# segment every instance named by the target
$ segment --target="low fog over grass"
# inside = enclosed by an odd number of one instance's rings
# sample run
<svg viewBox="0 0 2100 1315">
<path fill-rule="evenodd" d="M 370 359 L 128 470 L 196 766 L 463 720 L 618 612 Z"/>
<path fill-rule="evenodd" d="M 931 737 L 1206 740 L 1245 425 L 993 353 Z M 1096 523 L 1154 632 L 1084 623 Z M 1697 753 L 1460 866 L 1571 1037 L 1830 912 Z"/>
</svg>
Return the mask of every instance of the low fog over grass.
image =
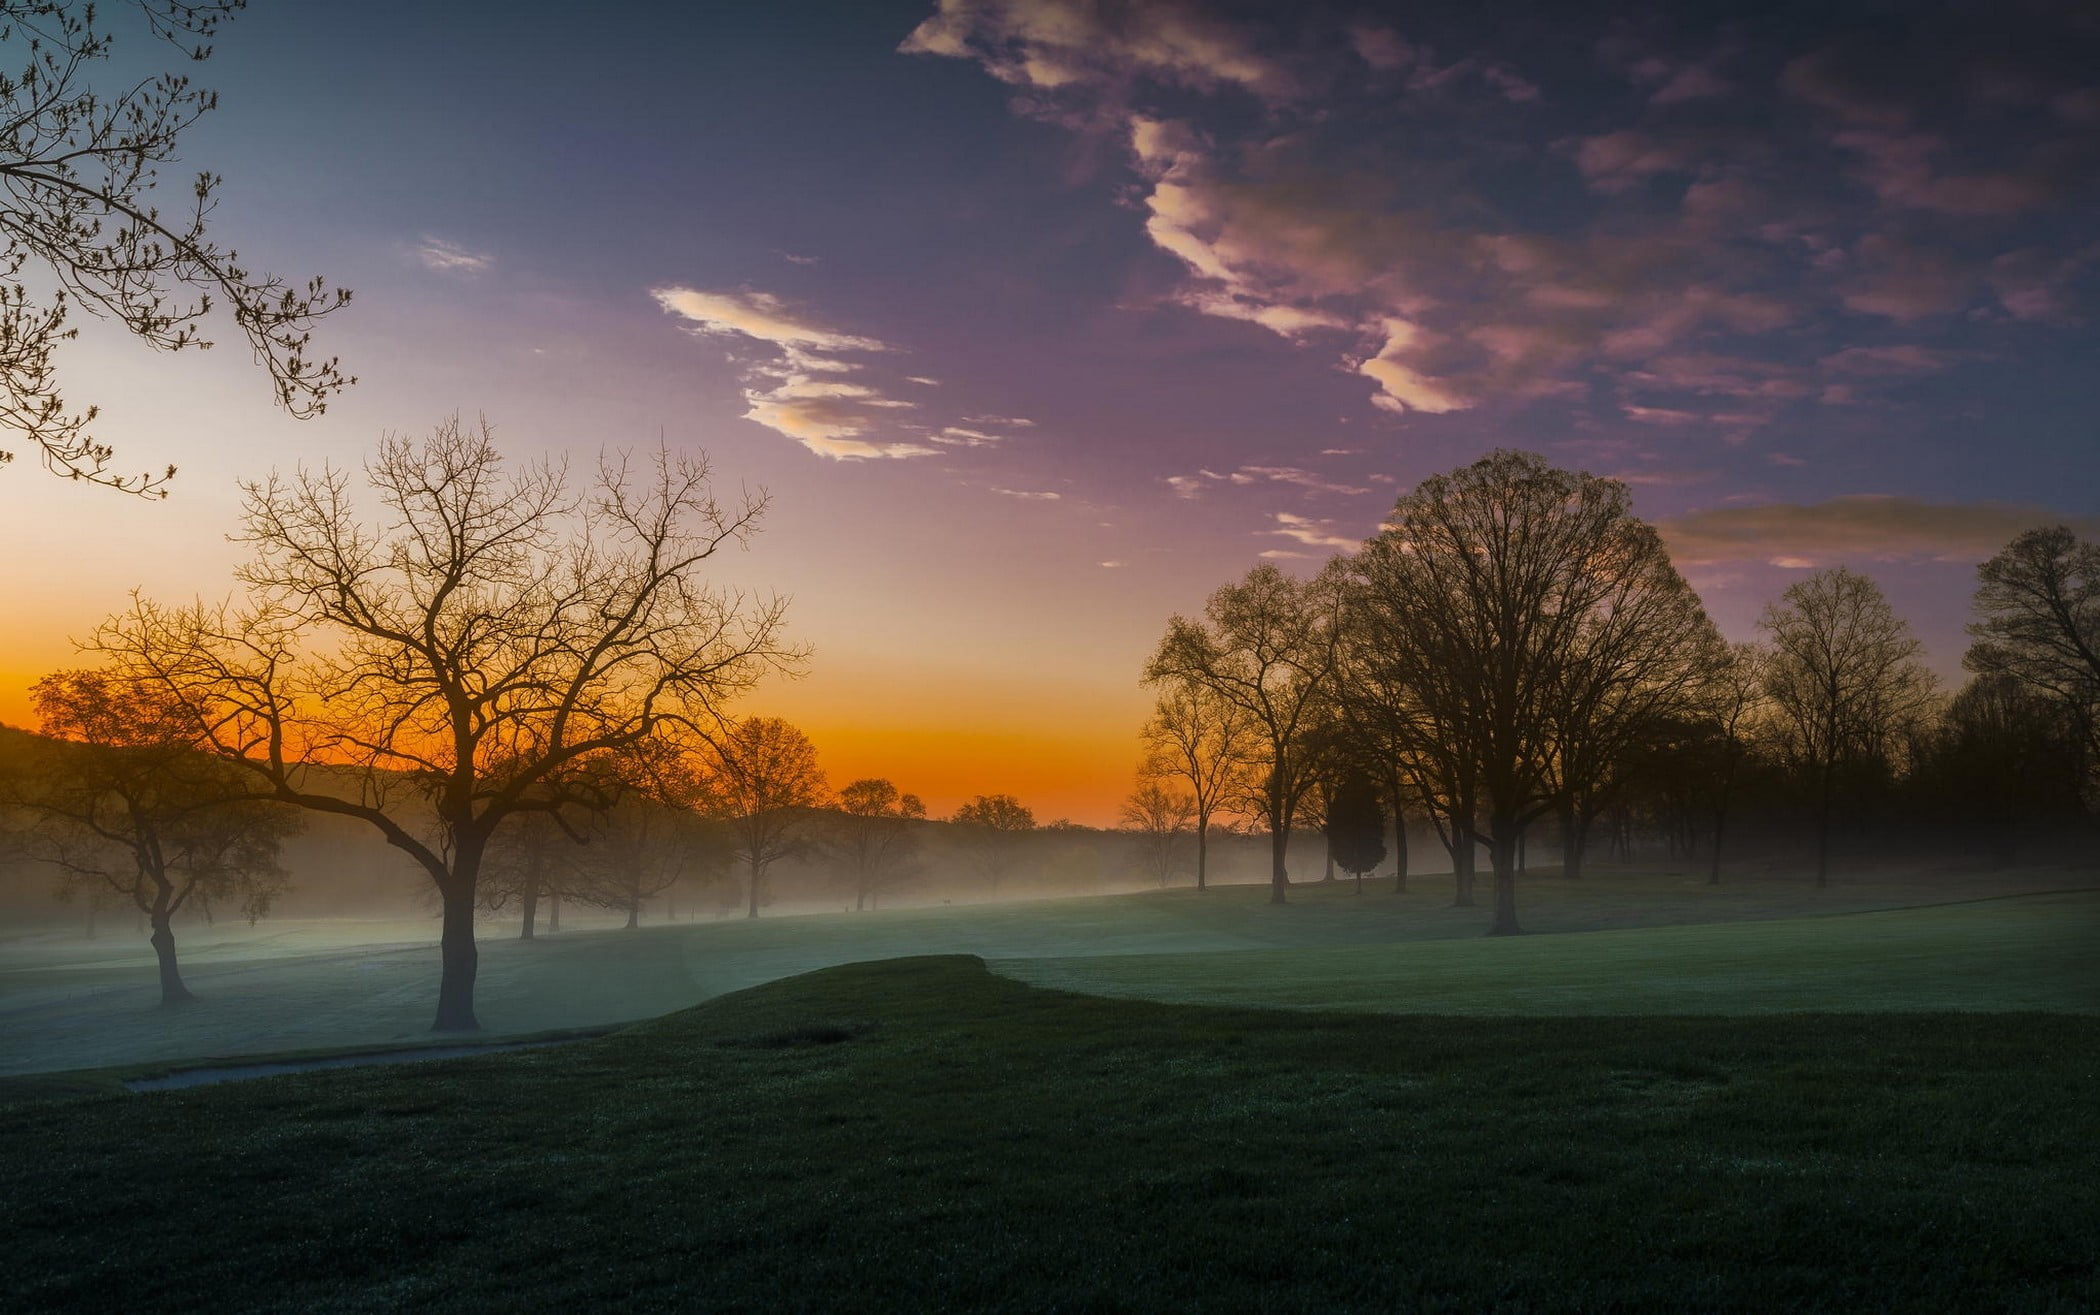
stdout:
<svg viewBox="0 0 2100 1315">
<path fill-rule="evenodd" d="M 1402 895 L 1387 880 L 1302 884 L 1292 904 L 1275 909 L 1258 883 L 1101 896 L 928 904 L 890 909 L 699 917 L 666 922 L 660 903 L 638 930 L 610 911 L 566 914 L 562 931 L 521 942 L 505 918 L 484 922 L 481 967 L 485 1028 L 495 1037 L 628 1022 L 670 1012 L 745 987 L 841 963 L 931 953 L 976 953 L 1019 979 L 1075 990 L 1207 1002 L 1442 1012 L 1762 1012 L 1767 1010 L 2094 1008 L 2084 948 L 2100 937 L 2100 902 L 2093 896 L 1991 898 L 2089 884 L 2090 876 L 2068 869 L 1886 871 L 1825 892 L 1784 868 L 1717 888 L 1692 875 L 1651 867 L 1534 883 L 1531 940 L 1484 941 L 1478 909 L 1452 908 L 1447 877 L 1418 873 Z M 177 1009 L 157 1008 L 148 946 L 107 930 L 89 942 L 67 927 L 0 941 L 0 1072 L 17 1073 L 427 1041 L 427 1001 L 437 973 L 434 917 L 373 918 L 284 918 L 186 929 L 186 975 L 198 999 Z M 1841 916 L 1923 904 L 1945 907 L 1877 916 Z"/>
</svg>

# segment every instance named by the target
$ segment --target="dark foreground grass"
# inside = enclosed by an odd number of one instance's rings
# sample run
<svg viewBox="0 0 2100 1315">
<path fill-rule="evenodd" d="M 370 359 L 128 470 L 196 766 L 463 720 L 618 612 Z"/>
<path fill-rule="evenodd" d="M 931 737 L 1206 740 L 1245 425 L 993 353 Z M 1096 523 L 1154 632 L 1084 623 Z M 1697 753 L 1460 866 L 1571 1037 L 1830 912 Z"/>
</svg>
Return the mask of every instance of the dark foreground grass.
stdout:
<svg viewBox="0 0 2100 1315">
<path fill-rule="evenodd" d="M 1876 1309 L 2082 1311 L 2100 1307 L 2099 1019 L 2042 1014 L 1583 1019 L 1391 1017 L 1181 1007 L 1044 992 L 992 976 L 973 958 L 858 964 L 758 988 L 593 1043 L 418 1066 L 337 1071 L 151 1095 L 31 1099 L 0 1106 L 0 1308 L 145 1310 L 1148 1309 Z"/>
</svg>

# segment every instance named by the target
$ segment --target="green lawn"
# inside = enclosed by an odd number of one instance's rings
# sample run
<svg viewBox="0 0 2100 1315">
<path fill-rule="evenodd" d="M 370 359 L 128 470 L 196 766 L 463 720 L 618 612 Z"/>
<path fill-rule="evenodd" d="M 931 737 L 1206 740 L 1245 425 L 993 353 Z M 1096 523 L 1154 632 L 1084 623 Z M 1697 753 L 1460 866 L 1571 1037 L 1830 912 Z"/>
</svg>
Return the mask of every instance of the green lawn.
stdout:
<svg viewBox="0 0 2100 1315">
<path fill-rule="evenodd" d="M 995 960 L 1276 949 L 1323 950 L 1448 940 L 1462 959 L 1480 942 L 1487 910 L 1450 908 L 1448 880 L 1430 875 L 1400 897 L 1386 887 L 1300 885 L 1283 908 L 1270 907 L 1265 886 L 1025 902 L 905 908 L 862 914 L 838 912 L 583 931 L 519 943 L 508 920 L 484 923 L 477 1005 L 491 1035 L 517 1035 L 626 1022 L 684 1008 L 727 992 L 835 964 L 911 955 L 966 952 Z M 437 986 L 436 923 L 426 919 L 385 922 L 285 922 L 184 929 L 185 974 L 200 1001 L 175 1011 L 158 1009 L 150 952 L 141 939 L 108 934 L 94 942 L 46 937 L 0 937 L 0 1075 L 345 1046 L 391 1046 L 424 1041 Z M 2092 871 L 2033 869 L 2006 873 L 1908 871 L 1844 877 L 1831 890 L 1817 891 L 1795 874 L 1767 873 L 1711 888 L 1692 873 L 1599 871 L 1580 883 L 1536 875 L 1521 887 L 1525 925 L 1539 934 L 1764 920 L 1845 910 L 1880 909 L 1998 893 L 2096 884 Z"/>
<path fill-rule="evenodd" d="M 597 1042 L 427 1065 L 318 1073 L 176 1092 L 0 1104 L 0 1307 L 12 1310 L 1154 1310 L 2092 1310 L 2100 1303 L 2100 1166 L 2091 1120 L 2100 1095 L 2100 1019 L 2062 1014 L 1797 1015 L 1736 1018 L 1455 1018 L 1197 1008 L 1039 991 L 954 956 L 842 967 L 736 994 Z"/>
<path fill-rule="evenodd" d="M 2086 891 L 1847 915 L 1499 938 L 1247 951 L 998 960 L 995 970 L 1031 984 L 1096 994 L 1188 1003 L 1431 1014 L 1573 1015 L 1752 1014 L 1798 1011 L 1916 1012 L 2037 1010 L 2100 1014 L 2100 892 Z"/>
</svg>

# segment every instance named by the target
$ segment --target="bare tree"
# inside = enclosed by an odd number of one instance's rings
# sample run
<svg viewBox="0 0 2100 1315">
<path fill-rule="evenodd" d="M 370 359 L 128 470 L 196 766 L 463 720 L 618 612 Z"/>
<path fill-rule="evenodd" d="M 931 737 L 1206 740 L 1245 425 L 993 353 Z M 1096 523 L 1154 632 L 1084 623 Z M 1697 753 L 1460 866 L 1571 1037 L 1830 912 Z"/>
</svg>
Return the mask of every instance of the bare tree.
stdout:
<svg viewBox="0 0 2100 1315">
<path fill-rule="evenodd" d="M 565 852 L 575 873 L 576 899 L 626 913 L 626 928 L 638 928 L 643 905 L 686 882 L 704 888 L 730 878 L 730 853 L 727 844 L 712 844 L 707 819 L 644 796 L 628 796 L 591 817 L 583 843 Z"/>
<path fill-rule="evenodd" d="M 1367 633 L 1389 640 L 1374 653 L 1383 687 L 1400 690 L 1417 728 L 1410 740 L 1440 756 L 1437 785 L 1451 791 L 1454 829 L 1477 832 L 1476 809 L 1483 811 L 1496 889 L 1491 935 L 1518 933 L 1515 887 L 1519 838 L 1529 824 L 1557 807 L 1570 781 L 1561 757 L 1575 720 L 1639 689 L 1667 662 L 1645 649 L 1697 632 L 1704 619 L 1651 527 L 1633 517 L 1624 484 L 1551 467 L 1535 454 L 1500 450 L 1468 467 L 1427 479 L 1398 500 L 1387 527 L 1354 562 L 1356 606 L 1368 612 Z"/>
<path fill-rule="evenodd" d="M 2093 766 L 2084 732 L 2066 716 L 2059 698 L 2004 672 L 1974 676 L 1950 701 L 1928 738 L 1913 774 L 1942 827 L 1960 821 L 1962 830 L 1985 842 L 1999 864 L 2016 862 L 2024 839 L 2054 823 L 2080 817 Z"/>
<path fill-rule="evenodd" d="M 543 901 L 549 905 L 551 931 L 558 930 L 559 903 L 565 897 L 573 900 L 577 894 L 577 873 L 568 851 L 575 846 L 579 837 L 546 813 L 524 813 L 511 818 L 494 832 L 485 853 L 479 889 L 480 906 L 496 913 L 505 910 L 515 900 L 521 913 L 520 940 L 536 940 L 538 912 Z"/>
<path fill-rule="evenodd" d="M 1711 822 L 1708 885 L 1718 885 L 1721 879 L 1724 846 L 1735 791 L 1761 740 L 1766 704 L 1764 691 L 1769 652 L 1755 643 L 1738 643 L 1732 646 L 1705 685 L 1704 717 L 1713 730 L 1713 754 L 1703 775 Z"/>
<path fill-rule="evenodd" d="M 1282 904 L 1288 898 L 1287 846 L 1299 804 L 1312 779 L 1314 741 L 1331 715 L 1341 630 L 1338 620 L 1341 574 L 1332 566 L 1311 582 L 1297 582 L 1267 563 L 1253 569 L 1242 581 L 1219 588 L 1207 601 L 1201 621 L 1175 616 L 1144 673 L 1146 682 L 1199 687 L 1245 716 L 1260 748 L 1250 787 L 1271 833 L 1271 901 Z"/>
<path fill-rule="evenodd" d="M 2083 542 L 2061 525 L 2027 531 L 1980 567 L 1975 606 L 1979 619 L 1967 628 L 1975 641 L 1964 657 L 1964 667 L 1978 675 L 2007 675 L 2052 698 L 2084 737 L 2090 755 L 2100 761 L 2100 544 Z"/>
<path fill-rule="evenodd" d="M 1433 666 L 1398 651 L 1420 640 L 1406 614 L 1375 602 L 1361 579 L 1352 579 L 1345 596 L 1344 637 L 1338 683 L 1338 716 L 1364 757 L 1376 763 L 1392 809 L 1397 863 L 1395 894 L 1406 891 L 1408 856 L 1403 801 L 1413 800 L 1425 810 L 1452 864 L 1455 907 L 1472 907 L 1478 837 L 1476 763 L 1457 730 L 1439 720 L 1459 705 L 1452 699 L 1421 699 L 1413 692 L 1416 684 L 1437 674 Z"/>
<path fill-rule="evenodd" d="M 181 978 L 172 921 L 193 902 L 234 899 L 251 922 L 263 916 L 289 879 L 278 861 L 281 841 L 298 830 L 297 814 L 283 806 L 257 801 L 244 774 L 198 746 L 194 721 L 159 690 L 102 670 L 71 670 L 46 675 L 31 692 L 48 743 L 35 766 L 12 782 L 20 791 L 14 801 L 43 819 L 41 857 L 61 872 L 62 891 L 85 891 L 91 899 L 104 889 L 130 902 L 147 918 L 158 965 L 163 1006 L 193 999 Z"/>
<path fill-rule="evenodd" d="M 78 332 L 68 322 L 74 306 L 115 321 L 155 350 L 210 348 L 201 323 L 222 304 L 274 385 L 279 404 L 301 418 L 321 413 L 330 397 L 350 383 L 335 360 L 310 357 L 311 326 L 349 301 L 351 294 L 316 277 L 298 288 L 273 275 L 252 272 L 208 234 L 221 178 L 209 172 L 194 175 L 175 214 L 163 213 L 155 199 L 159 167 L 174 161 L 184 131 L 216 106 L 216 94 L 173 71 L 130 82 L 110 96 L 88 86 L 89 73 L 117 44 L 95 6 L 70 0 L 8 0 L 0 5 L 0 41 L 18 54 L 20 72 L 0 78 L 0 236 L 0 425 L 18 432 L 53 472 L 140 494 L 162 495 L 175 470 L 124 476 L 111 472 L 112 450 L 89 435 L 97 408 L 72 409 L 60 393 L 56 365 L 57 346 Z M 192 63 L 208 58 L 211 38 L 244 0 L 133 0 L 108 8 L 136 10 L 146 33 Z M 49 295 L 33 295 L 24 279 L 33 272 L 48 280 Z"/>
<path fill-rule="evenodd" d="M 1201 683 L 1177 680 L 1168 683 L 1155 702 L 1154 715 L 1142 732 L 1144 751 L 1142 774 L 1183 784 L 1191 803 L 1195 845 L 1195 875 L 1197 890 L 1207 889 L 1208 838 L 1214 820 L 1248 795 L 1247 771 L 1259 752 L 1252 721 L 1244 709 Z"/>
<path fill-rule="evenodd" d="M 855 895 L 857 912 L 878 905 L 881 893 L 909 879 L 911 860 L 918 849 L 919 825 L 926 818 L 925 804 L 914 794 L 900 792 L 892 782 L 883 778 L 861 778 L 839 789 L 838 814 L 827 845 L 841 862 Z"/>
<path fill-rule="evenodd" d="M 435 1028 L 476 1029 L 474 913 L 484 857 L 495 828 L 513 815 L 600 806 L 599 760 L 660 737 L 706 734 L 719 724 L 725 703 L 768 672 L 795 667 L 804 656 L 781 641 L 784 603 L 707 587 L 701 571 L 721 549 L 747 542 L 765 506 L 763 496 L 726 508 L 710 494 L 708 464 L 659 451 L 637 471 L 626 456 L 603 457 L 588 497 L 572 495 L 565 467 L 539 462 L 508 475 L 486 423 L 470 430 L 452 419 L 423 441 L 389 436 L 364 472 L 385 513 L 373 524 L 359 517 L 348 473 L 332 468 L 245 484 L 245 540 L 254 547 L 244 605 L 164 607 L 143 599 L 101 627 L 92 643 L 129 677 L 165 691 L 191 711 L 201 741 L 250 772 L 273 799 L 364 820 L 427 871 L 443 903 L 442 966 Z"/>
<path fill-rule="evenodd" d="M 826 802 L 828 787 L 814 747 L 803 732 L 780 718 L 754 717 L 738 722 L 714 739 L 714 750 L 700 790 L 711 812 L 728 820 L 734 829 L 738 854 L 746 863 L 749 881 L 747 917 L 758 917 L 767 871 L 776 861 L 798 851 L 806 839 L 804 829 L 810 811 Z"/>
<path fill-rule="evenodd" d="M 1141 775 L 1138 784 L 1121 808 L 1120 819 L 1124 826 L 1136 834 L 1146 870 L 1163 889 L 1182 866 L 1185 842 L 1197 826 L 1197 807 L 1194 795 L 1173 789 L 1156 776 Z"/>
<path fill-rule="evenodd" d="M 1707 695 L 1706 685 L 1727 662 L 1727 646 L 1652 530 L 1603 525 L 1582 564 L 1582 611 L 1554 640 L 1561 648 L 1551 661 L 1546 706 L 1550 736 L 1547 773 L 1561 825 L 1563 877 L 1579 878 L 1589 826 L 1601 809 L 1617 800 L 1641 767 L 1655 761 L 1645 750 L 1653 740 L 1697 716 Z"/>
<path fill-rule="evenodd" d="M 1823 570 L 1794 583 L 1764 613 L 1759 624 L 1772 638 L 1772 654 L 1765 666 L 1765 692 L 1772 702 L 1784 754 L 1809 782 L 1815 817 L 1817 887 L 1827 886 L 1830 826 L 1840 770 L 1848 765 L 1886 755 L 1907 723 L 1924 712 L 1932 695 L 1933 677 L 1916 659 L 1922 648 L 1871 579 L 1842 567 Z"/>
<path fill-rule="evenodd" d="M 1019 854 L 1021 842 L 1036 827 L 1033 812 L 1011 794 L 979 795 L 959 807 L 951 820 L 995 896 L 1003 878 L 1010 872 Z"/>
</svg>

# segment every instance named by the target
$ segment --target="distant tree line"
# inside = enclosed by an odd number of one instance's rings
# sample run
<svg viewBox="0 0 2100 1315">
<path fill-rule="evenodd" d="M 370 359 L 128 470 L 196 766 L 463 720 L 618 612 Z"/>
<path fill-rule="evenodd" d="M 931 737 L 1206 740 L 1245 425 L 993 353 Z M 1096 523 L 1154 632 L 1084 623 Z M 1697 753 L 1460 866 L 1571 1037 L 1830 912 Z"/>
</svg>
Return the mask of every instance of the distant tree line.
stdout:
<svg viewBox="0 0 2100 1315">
<path fill-rule="evenodd" d="M 1201 888 L 1207 837 L 1220 822 L 1247 822 L 1270 835 L 1272 900 L 1287 899 L 1289 837 L 1300 827 L 1323 833 L 1328 871 L 1368 872 L 1386 858 L 1363 822 L 1367 806 L 1391 821 L 1396 889 L 1406 889 L 1409 831 L 1425 826 L 1449 856 L 1455 904 L 1471 906 L 1482 861 L 1492 878 L 1491 933 L 1519 932 L 1516 880 L 1536 839 L 1556 848 L 1562 877 L 1579 878 L 1594 843 L 1623 859 L 1640 837 L 1717 881 L 1746 810 L 1763 840 L 1798 838 L 1818 885 L 1829 882 L 1835 839 L 1870 825 L 1942 837 L 1956 818 L 1965 840 L 2009 860 L 2025 841 L 2085 828 L 2100 803 L 2100 549 L 2059 526 L 2027 532 L 1981 567 L 1966 686 L 1942 698 L 1910 631 L 1869 578 L 1840 566 L 1803 576 L 1764 609 L 1758 643 L 1726 643 L 1619 482 L 1554 468 L 1532 453 L 1499 451 L 1401 495 L 1380 534 L 1301 581 L 1266 563 L 1213 593 L 1198 617 L 1173 617 L 1143 676 L 1158 692 L 1125 822 L 1141 834 L 1163 883 L 1185 841 Z"/>
</svg>

